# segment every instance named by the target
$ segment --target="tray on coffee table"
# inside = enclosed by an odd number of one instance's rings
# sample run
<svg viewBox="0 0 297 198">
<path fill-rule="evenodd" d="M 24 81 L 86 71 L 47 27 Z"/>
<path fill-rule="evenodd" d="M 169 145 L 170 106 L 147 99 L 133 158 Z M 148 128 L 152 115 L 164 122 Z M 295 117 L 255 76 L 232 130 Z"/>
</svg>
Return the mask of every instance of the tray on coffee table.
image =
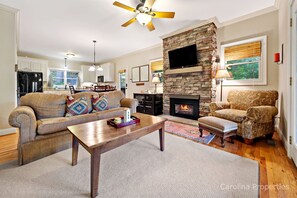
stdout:
<svg viewBox="0 0 297 198">
<path fill-rule="evenodd" d="M 120 123 L 116 123 L 115 124 L 114 119 L 107 120 L 107 124 L 112 126 L 116 128 L 120 128 L 134 124 L 139 123 L 140 121 L 140 119 L 134 116 L 131 116 L 131 120 L 127 122 L 124 122 L 124 117 L 121 117 L 122 122 Z"/>
</svg>

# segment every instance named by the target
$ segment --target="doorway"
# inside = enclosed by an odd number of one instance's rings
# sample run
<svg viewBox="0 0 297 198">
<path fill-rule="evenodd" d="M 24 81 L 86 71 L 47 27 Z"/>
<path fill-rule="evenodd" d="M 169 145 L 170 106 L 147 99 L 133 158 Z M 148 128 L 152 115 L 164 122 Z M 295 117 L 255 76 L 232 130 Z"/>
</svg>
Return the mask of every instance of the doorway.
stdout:
<svg viewBox="0 0 297 198">
<path fill-rule="evenodd" d="M 123 70 L 119 71 L 119 87 L 122 92 L 126 95 L 127 84 L 126 77 L 126 70 Z"/>
<path fill-rule="evenodd" d="M 297 84 L 296 86 L 297 78 L 297 27 L 297 1 L 293 1 L 295 2 L 292 5 L 292 19 L 291 40 L 292 38 L 291 47 L 291 75 L 292 79 L 291 94 L 291 100 L 293 107 L 294 108 L 291 108 L 291 129 L 290 144 L 291 142 L 290 154 L 296 165 L 297 165 L 297 120 L 296 122 L 297 116 Z"/>
</svg>

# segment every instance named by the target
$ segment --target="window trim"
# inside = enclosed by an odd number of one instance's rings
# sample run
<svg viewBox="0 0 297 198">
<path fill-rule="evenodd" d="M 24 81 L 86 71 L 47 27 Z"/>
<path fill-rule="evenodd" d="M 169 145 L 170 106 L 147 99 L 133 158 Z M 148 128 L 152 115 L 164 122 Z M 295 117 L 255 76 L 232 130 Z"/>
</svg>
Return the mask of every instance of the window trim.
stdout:
<svg viewBox="0 0 297 198">
<path fill-rule="evenodd" d="M 79 84 L 81 72 L 80 70 L 65 69 L 59 68 L 48 68 L 49 74 L 50 75 L 51 70 L 62 71 L 64 71 L 64 85 L 53 85 L 53 87 L 56 86 L 58 88 L 64 88 L 67 83 L 67 72 L 77 72 L 78 74 L 78 81 L 77 85 L 74 85 L 74 87 L 78 86 Z"/>
<path fill-rule="evenodd" d="M 261 61 L 259 61 L 259 79 L 239 80 L 233 80 L 227 79 L 223 81 L 223 85 L 240 85 L 238 86 L 245 85 L 267 85 L 267 36 L 265 35 L 263 36 L 257 37 L 249 39 L 242 40 L 237 42 L 228 43 L 228 44 L 221 45 L 221 64 L 222 66 L 226 65 L 225 62 L 225 48 L 238 45 L 249 43 L 257 41 L 261 41 Z"/>
</svg>

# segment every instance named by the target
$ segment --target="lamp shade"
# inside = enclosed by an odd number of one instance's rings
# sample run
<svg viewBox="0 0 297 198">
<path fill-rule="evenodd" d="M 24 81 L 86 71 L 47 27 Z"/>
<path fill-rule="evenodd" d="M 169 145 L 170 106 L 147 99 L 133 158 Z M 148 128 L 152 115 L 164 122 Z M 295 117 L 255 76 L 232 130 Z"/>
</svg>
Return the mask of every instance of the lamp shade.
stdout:
<svg viewBox="0 0 297 198">
<path fill-rule="evenodd" d="M 154 76 L 152 79 L 152 83 L 160 83 L 161 82 L 159 77 L 158 76 Z"/>
<path fill-rule="evenodd" d="M 218 79 L 230 78 L 231 77 L 228 71 L 226 70 L 228 69 L 220 69 L 218 70 L 217 70 L 215 78 Z"/>
<path fill-rule="evenodd" d="M 152 16 L 148 14 L 144 13 L 139 13 L 136 17 L 137 21 L 142 25 L 146 25 L 152 20 Z"/>
</svg>

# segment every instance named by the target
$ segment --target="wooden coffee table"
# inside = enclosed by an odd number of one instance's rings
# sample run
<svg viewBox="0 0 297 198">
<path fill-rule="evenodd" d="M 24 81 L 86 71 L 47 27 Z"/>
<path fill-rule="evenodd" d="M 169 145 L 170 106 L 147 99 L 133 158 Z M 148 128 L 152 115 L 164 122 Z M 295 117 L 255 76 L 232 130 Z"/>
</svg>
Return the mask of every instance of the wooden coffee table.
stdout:
<svg viewBox="0 0 297 198">
<path fill-rule="evenodd" d="M 77 164 L 78 152 L 78 144 L 80 143 L 91 155 L 91 197 L 96 197 L 98 193 L 99 172 L 100 166 L 100 158 L 101 154 L 125 144 L 157 130 L 159 130 L 160 151 L 164 151 L 164 124 L 167 119 L 162 118 L 139 113 L 136 113 L 132 115 L 140 118 L 140 123 L 128 126 L 118 129 L 111 126 L 107 125 L 107 120 L 103 120 L 76 125 L 67 127 L 69 132 L 73 135 L 72 152 L 72 166 L 75 166 Z"/>
</svg>

